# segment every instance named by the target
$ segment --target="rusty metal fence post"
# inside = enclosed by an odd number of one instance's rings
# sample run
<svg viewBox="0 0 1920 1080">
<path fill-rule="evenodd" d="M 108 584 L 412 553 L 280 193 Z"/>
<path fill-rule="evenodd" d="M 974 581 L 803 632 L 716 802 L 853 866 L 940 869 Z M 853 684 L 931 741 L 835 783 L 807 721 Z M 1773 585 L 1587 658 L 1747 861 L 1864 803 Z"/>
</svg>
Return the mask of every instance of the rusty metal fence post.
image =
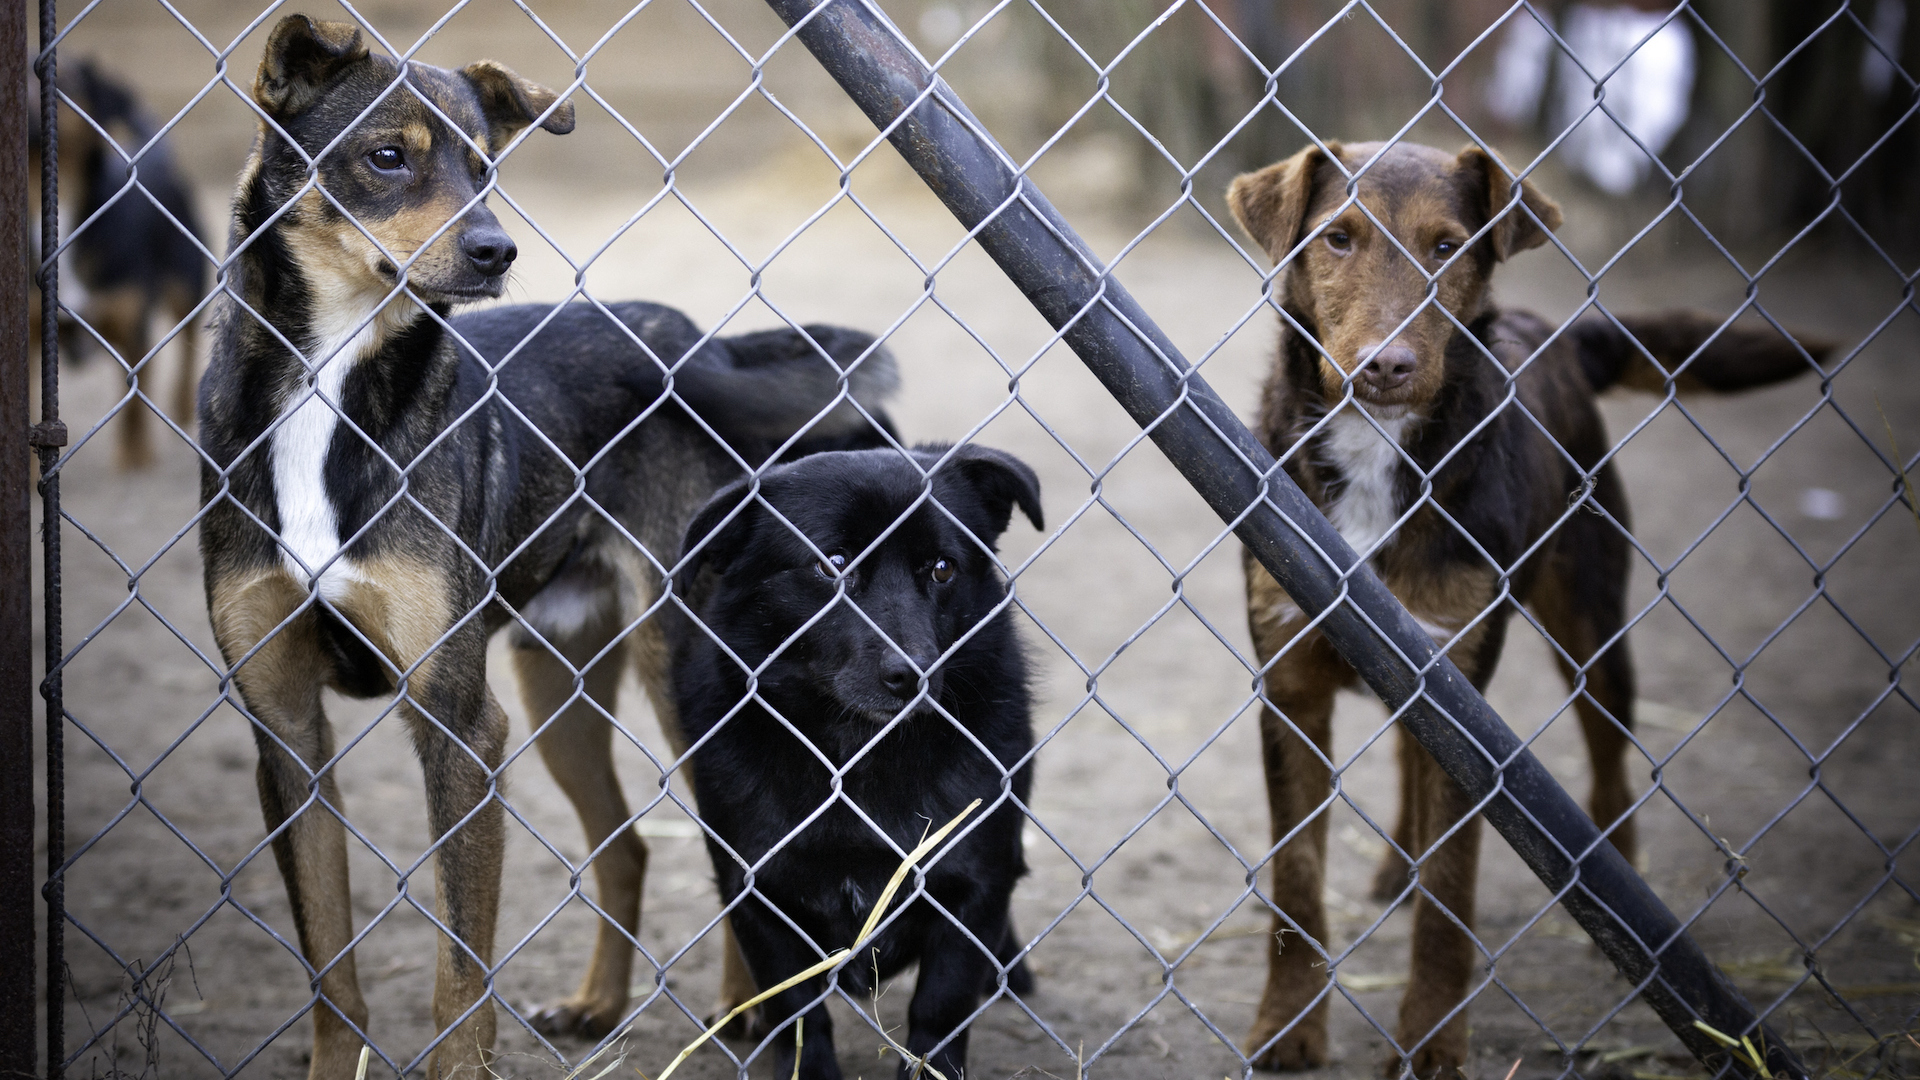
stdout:
<svg viewBox="0 0 1920 1080">
<path fill-rule="evenodd" d="M 31 540 L 29 449 L 28 204 L 26 3 L 10 0 L 0 7 L 0 115 L 7 119 L 0 131 L 0 236 L 6 236 L 16 254 L 0 261 L 0 1077 L 34 1076 L 37 1055 L 36 970 L 33 888 L 36 879 L 32 687 Z"/>
</svg>

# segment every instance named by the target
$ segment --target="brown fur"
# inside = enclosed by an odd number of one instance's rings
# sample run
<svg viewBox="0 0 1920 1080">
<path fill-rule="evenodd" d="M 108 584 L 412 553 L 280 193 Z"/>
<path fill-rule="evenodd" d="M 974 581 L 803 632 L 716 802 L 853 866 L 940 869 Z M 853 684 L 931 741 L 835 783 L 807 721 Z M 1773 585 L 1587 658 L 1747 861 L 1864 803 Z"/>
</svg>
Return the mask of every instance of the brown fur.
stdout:
<svg viewBox="0 0 1920 1080">
<path fill-rule="evenodd" d="M 394 673 L 399 712 L 427 775 L 428 826 L 435 841 L 432 911 L 448 930 L 439 936 L 431 1013 L 442 1040 L 424 1062 L 428 1077 L 486 1075 L 497 1031 L 485 977 L 493 961 L 505 824 L 494 778 L 504 758 L 509 723 L 483 677 L 489 625 L 471 615 L 473 589 L 458 561 L 435 546 L 436 528 L 402 505 L 381 523 L 414 541 L 358 554 L 325 610 L 274 553 L 249 551 L 252 538 L 216 520 L 225 510 L 217 503 L 202 536 L 211 622 L 241 697 L 259 728 L 258 788 L 277 863 L 287 886 L 303 954 L 321 972 L 309 1074 L 316 1079 L 353 1076 L 370 1018 L 350 948 L 354 932 L 339 791 L 330 763 L 337 749 L 321 703 L 326 687 L 361 693 L 333 660 L 340 635 L 350 634 Z M 355 206 L 352 220 L 317 189 L 297 198 L 275 229 L 285 261 L 279 271 L 301 279 L 317 336 L 346 330 L 370 315 L 370 350 L 421 314 L 406 296 L 385 303 L 398 275 L 387 253 L 406 261 L 415 295 L 438 298 L 453 278 L 466 198 L 445 190 L 428 199 Z M 256 78 L 254 99 L 282 123 L 319 100 L 310 64 L 320 62 L 315 43 L 337 50 L 336 61 L 366 57 L 355 27 L 290 16 L 276 28 Z M 260 175 L 264 131 L 242 176 L 242 200 Z M 216 439 L 231 426 L 230 410 L 210 407 L 208 422 Z M 269 392 L 252 402 L 249 413 L 270 413 L 284 402 Z M 406 107 L 381 114 L 427 114 L 417 97 L 394 95 Z M 414 141 L 433 139 L 422 126 Z"/>
<path fill-rule="evenodd" d="M 350 949 L 353 928 L 339 790 L 331 769 L 317 775 L 317 803 L 299 778 L 312 776 L 337 753 L 320 701 L 330 673 L 313 660 L 321 649 L 306 589 L 282 569 L 236 579 L 216 579 L 210 592 L 210 614 L 223 654 L 236 658 L 255 652 L 235 668 L 235 684 L 255 715 L 282 745 L 263 753 L 257 776 L 270 830 L 284 827 L 272 845 L 289 893 L 304 954 L 322 961 L 340 958 L 322 977 L 320 989 L 330 1004 L 315 1011 L 315 1041 L 310 1076 L 352 1076 L 369 1018 Z M 444 602 L 450 590 L 438 569 L 394 557 L 361 565 L 366 580 L 352 584 L 334 605 L 394 667 L 407 674 L 399 711 L 439 790 L 451 796 L 430 807 L 435 834 L 445 838 L 435 861 L 435 911 L 456 930 L 492 923 L 497 912 L 503 812 L 489 797 L 488 772 L 499 769 L 507 735 L 507 717 L 481 679 L 476 688 L 457 654 L 485 648 L 482 630 L 456 631 L 449 644 L 433 648 L 453 619 Z M 480 969 L 467 950 L 492 965 L 491 932 L 440 938 L 432 1010 L 436 1026 L 444 1029 L 485 995 Z M 494 1039 L 493 1011 L 483 1007 L 453 1031 L 429 1065 L 429 1076 L 460 1062 L 479 1065 Z M 477 691 L 482 718 L 455 748 L 439 735 L 434 720 Z M 461 863 L 462 894 L 456 907 L 447 895 L 449 858 Z M 459 831 L 448 830 L 485 802 Z"/>
<path fill-rule="evenodd" d="M 546 716 L 554 718 L 536 740 L 541 757 L 579 815 L 589 850 L 597 852 L 593 865 L 598 905 L 607 917 L 600 922 L 591 961 L 575 993 L 543 1009 L 532 1019 L 546 1033 L 604 1033 L 613 1029 L 626 1013 L 649 851 L 644 839 L 625 825 L 632 816 L 612 767 L 612 727 L 602 717 L 613 712 L 622 670 L 631 662 L 675 758 L 685 757 L 687 748 L 669 690 L 668 651 L 660 621 L 649 619 L 616 645 L 613 640 L 625 627 L 628 615 L 610 608 L 574 637 L 558 642 L 563 660 L 539 645 L 516 647 L 512 654 L 523 705 L 536 728 Z M 759 992 L 733 938 L 731 923 L 722 921 L 722 983 L 714 1014 L 722 1015 Z M 757 1013 L 736 1024 L 738 1035 L 754 1032 Z M 568 704 L 575 694 L 574 670 L 579 670 L 583 697 Z M 652 580 L 650 570 L 635 566 L 633 580 Z M 590 667 L 581 667 L 598 654 L 601 659 Z M 682 767 L 691 783 L 691 765 Z"/>
<path fill-rule="evenodd" d="M 1460 249 L 1509 202 L 1498 164 L 1477 148 L 1453 157 L 1411 145 L 1399 153 L 1381 155 L 1349 198 L 1342 170 L 1316 148 L 1234 181 L 1228 199 L 1243 226 L 1278 261 L 1294 254 L 1282 276 L 1287 301 L 1318 334 L 1317 389 L 1330 402 L 1353 396 L 1374 406 L 1419 413 L 1439 395 L 1449 371 L 1441 359 L 1456 331 L 1448 315 L 1468 324 L 1488 310 L 1492 263 L 1539 244 L 1560 221 L 1559 209 L 1523 181 L 1519 201 L 1464 255 Z M 1287 649 L 1308 621 L 1256 564 L 1248 563 L 1249 611 L 1257 653 L 1270 668 L 1262 727 L 1275 844 L 1314 815 L 1299 838 L 1280 847 L 1274 866 L 1274 900 L 1313 941 L 1325 942 L 1326 797 L 1334 694 L 1355 681 L 1351 670 L 1317 633 Z M 1412 971 L 1395 1035 L 1417 1076 L 1433 1076 L 1465 1064 L 1468 1040 L 1464 1010 L 1447 1019 L 1462 1000 L 1478 956 L 1472 940 L 1448 913 L 1472 930 L 1479 837 L 1477 817 L 1429 852 L 1469 807 L 1428 754 L 1403 738 L 1399 755 L 1401 806 L 1392 840 L 1400 850 L 1421 859 L 1412 938 Z M 1450 655 L 1480 686 L 1491 676 L 1505 622 L 1487 618 L 1460 635 L 1498 594 L 1498 577 L 1484 565 L 1437 573 L 1419 556 L 1427 535 L 1450 528 L 1429 511 L 1408 522 L 1376 562 L 1386 583 L 1417 617 L 1453 639 Z M 1326 1062 L 1326 966 L 1317 950 L 1278 936 L 1249 1050 L 1265 1068 L 1309 1068 Z M 1286 381 L 1277 368 L 1263 400 L 1261 436 L 1277 454 L 1291 443 Z M 1402 384 L 1370 387 L 1361 375 L 1371 353 L 1390 343 L 1409 347 L 1417 365 Z M 1407 863 L 1391 852 L 1376 878 L 1375 892 L 1392 898 L 1407 888 Z M 1595 735 L 1600 756 L 1618 760 L 1625 741 L 1610 723 Z M 1351 172 L 1381 147 L 1328 148 Z M 1624 806 L 1624 774 L 1620 790 L 1595 801 Z M 1308 490 L 1324 507 L 1331 500 L 1308 476 Z M 1387 1064 L 1389 1074 L 1403 1066 L 1397 1053 Z M 1625 824 L 1615 841 L 1631 847 Z"/>
<path fill-rule="evenodd" d="M 1624 621 L 1627 510 L 1593 394 L 1616 383 L 1666 390 L 1735 389 L 1793 376 L 1825 349 L 1683 313 L 1582 323 L 1558 339 L 1544 322 L 1493 307 L 1489 288 L 1494 265 L 1543 242 L 1562 219 L 1557 205 L 1474 146 L 1453 156 L 1425 146 L 1330 143 L 1234 180 L 1227 201 L 1240 224 L 1277 264 L 1275 299 L 1304 334 L 1288 328 L 1262 396 L 1257 434 L 1349 539 L 1477 687 L 1491 679 L 1515 603 L 1526 605 L 1557 644 L 1594 769 L 1590 811 L 1625 855 L 1635 851 L 1625 759 L 1633 706 L 1633 675 L 1620 634 Z M 1320 943 L 1325 942 L 1324 885 L 1333 697 L 1357 678 L 1267 573 L 1247 558 L 1249 627 L 1266 675 L 1261 729 L 1272 826 L 1275 945 L 1248 1051 L 1259 1068 L 1300 1069 L 1326 1064 L 1329 975 Z M 1467 1061 L 1466 991 L 1483 961 L 1472 935 L 1480 828 L 1467 800 L 1422 748 L 1400 739 L 1400 813 L 1373 891 L 1382 900 L 1409 897 L 1408 854 L 1418 867 L 1409 979 L 1386 1071 L 1450 1075 Z M 1382 431 L 1399 440 L 1384 466 L 1367 457 L 1386 443 Z M 1526 415 L 1502 403 L 1514 391 Z"/>
</svg>

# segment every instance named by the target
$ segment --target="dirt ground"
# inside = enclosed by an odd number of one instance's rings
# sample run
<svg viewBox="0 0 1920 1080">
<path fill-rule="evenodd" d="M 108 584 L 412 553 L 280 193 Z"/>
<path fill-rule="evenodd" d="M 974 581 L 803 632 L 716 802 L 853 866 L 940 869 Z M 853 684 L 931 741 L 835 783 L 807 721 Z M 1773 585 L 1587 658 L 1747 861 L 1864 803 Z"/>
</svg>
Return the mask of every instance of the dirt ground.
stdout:
<svg viewBox="0 0 1920 1080">
<path fill-rule="evenodd" d="M 884 147 L 854 173 L 861 207 L 831 200 L 836 173 L 766 101 L 750 100 L 676 171 L 677 191 L 620 231 L 660 190 L 661 169 L 582 92 L 579 131 L 527 142 L 494 202 L 522 247 L 512 299 L 560 299 L 578 275 L 597 297 L 659 299 L 740 331 L 791 319 L 890 329 L 905 381 L 894 415 L 913 440 L 974 438 L 1019 454 L 1043 477 L 1048 536 L 1015 526 L 1006 546 L 1037 666 L 1039 754 L 1027 878 L 1014 900 L 1040 985 L 1022 1007 L 997 1002 L 974 1027 L 971 1068 L 979 1076 L 1213 1077 L 1234 1074 L 1262 981 L 1265 913 L 1246 876 L 1267 845 L 1237 544 L 1168 466 L 1021 298 Z M 1626 392 L 1604 402 L 1634 503 L 1642 753 L 1633 766 L 1648 880 L 1777 1027 L 1825 1073 L 1869 1074 L 1877 1040 L 1914 1028 L 1920 1010 L 1919 721 L 1910 690 L 1920 625 L 1920 523 L 1890 499 L 1889 442 L 1920 449 L 1920 314 L 1900 306 L 1902 280 L 1861 242 L 1826 228 L 1766 273 L 1755 295 L 1782 322 L 1862 348 L 1826 386 L 1809 379 L 1736 398 L 1662 402 Z M 302 1076 L 310 1030 L 286 897 L 263 843 L 247 724 L 219 696 L 195 546 L 196 459 L 177 438 L 149 473 L 115 472 L 108 430 L 77 446 L 63 476 L 67 732 L 70 1075 Z M 1582 1072 L 1653 1080 L 1696 1072 L 1673 1039 L 1515 858 L 1490 834 L 1479 886 L 1490 977 L 1473 1003 L 1474 1077 L 1560 1075 L 1574 1046 Z M 430 1039 L 433 927 L 398 894 L 401 875 L 430 904 L 421 778 L 403 731 L 375 705 L 335 700 L 357 919 L 369 929 L 357 953 L 381 1052 L 404 1064 Z M 1409 917 L 1365 899 L 1393 799 L 1392 744 L 1378 703 L 1351 694 L 1340 701 L 1336 757 L 1353 756 L 1333 818 L 1329 898 L 1340 962 L 1329 1077 L 1375 1074 L 1400 992 Z M 587 853 L 569 807 L 533 755 L 505 663 L 488 673 L 515 720 L 499 994 L 523 1012 L 573 989 L 596 917 L 571 889 L 569 865 Z M 1247 415 L 1274 336 L 1256 270 L 1189 207 L 1126 253 L 1118 275 L 1229 402 Z M 665 984 L 620 1044 L 626 1069 L 655 1076 L 693 1036 L 718 984 L 717 938 L 693 940 L 717 904 L 697 830 L 667 801 L 637 823 L 653 848 L 636 993 Z M 652 5 L 587 68 L 593 87 L 671 156 L 741 91 L 748 68 L 687 7 Z M 213 63 L 156 5 L 108 0 L 85 18 L 62 53 L 111 59 L 166 111 L 187 104 Z M 1726 314 L 1747 294 L 1741 276 L 1677 217 L 1653 229 L 1597 286 L 1601 301 L 1628 311 L 1683 304 Z M 1585 792 L 1585 757 L 1543 643 L 1518 622 L 1490 700 L 1577 795 Z M 1123 250 L 1140 228 L 1122 147 L 1093 138 L 1065 143 L 1035 174 L 1103 256 Z M 573 69 L 517 8 L 468 7 L 421 55 L 447 63 L 492 55 L 556 84 Z M 213 237 L 251 126 L 231 93 L 217 87 L 177 129 Z M 1522 257 L 1498 281 L 1504 303 L 1563 318 L 1584 301 L 1587 279 L 1551 248 Z M 1599 266 L 1659 208 L 1605 206 L 1545 177 L 1570 211 L 1562 237 L 1588 266 Z M 862 129 L 798 52 L 768 66 L 768 84 L 843 150 Z M 620 704 L 622 777 L 636 806 L 657 797 L 663 740 L 631 683 Z M 99 360 L 65 375 L 62 408 L 77 437 L 113 405 L 125 384 Z M 501 1015 L 502 1075 L 559 1077 L 566 1069 L 512 1016 Z M 839 1057 L 851 1076 L 891 1073 L 877 1034 L 841 1007 Z M 129 975 L 185 935 L 162 999 L 165 1020 L 128 1004 Z M 581 2 L 542 14 L 569 42 L 592 41 L 619 13 Z M 707 6 L 754 51 L 774 38 L 769 15 L 745 1 Z M 224 44 L 246 15 L 208 1 L 179 8 Z M 705 1047 L 677 1075 L 732 1076 L 738 1044 Z M 409 40 L 428 20 L 394 3 L 362 10 Z M 878 1005 L 887 1026 L 901 1025 L 911 984 L 898 979 Z M 233 78 L 245 85 L 259 33 L 233 52 Z M 1887 1060 L 1910 1076 L 1920 1055 L 1905 1044 Z M 1737 251 L 1750 269 L 1772 252 Z M 574 1063 L 590 1046 L 559 1042 Z"/>
</svg>

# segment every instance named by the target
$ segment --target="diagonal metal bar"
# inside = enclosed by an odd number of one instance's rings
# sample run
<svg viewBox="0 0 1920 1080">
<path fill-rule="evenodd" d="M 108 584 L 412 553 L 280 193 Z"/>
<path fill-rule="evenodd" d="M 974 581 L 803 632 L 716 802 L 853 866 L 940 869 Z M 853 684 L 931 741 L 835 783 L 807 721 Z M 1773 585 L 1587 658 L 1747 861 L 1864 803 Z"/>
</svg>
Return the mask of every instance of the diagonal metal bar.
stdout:
<svg viewBox="0 0 1920 1080">
<path fill-rule="evenodd" d="M 1770 1075 L 1803 1079 L 1810 1074 L 1685 932 L 1679 921 L 1433 642 L 1137 304 L 945 83 L 868 0 L 767 0 L 771 7 L 1030 301 L 1203 497 L 1304 610 L 1323 619 L 1319 628 L 1458 784 L 1486 809 L 1484 814 L 1675 1033 L 1703 1063 L 1718 1067 L 1730 1057 L 1696 1022 L 1735 1036 L 1760 1034 Z"/>
</svg>

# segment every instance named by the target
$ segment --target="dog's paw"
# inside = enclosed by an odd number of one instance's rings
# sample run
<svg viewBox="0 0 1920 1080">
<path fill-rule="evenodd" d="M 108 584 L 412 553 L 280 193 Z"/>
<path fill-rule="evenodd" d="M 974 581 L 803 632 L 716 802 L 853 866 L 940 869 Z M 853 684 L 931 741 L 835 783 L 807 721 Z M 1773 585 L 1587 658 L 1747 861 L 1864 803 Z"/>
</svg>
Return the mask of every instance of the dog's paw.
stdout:
<svg viewBox="0 0 1920 1080">
<path fill-rule="evenodd" d="M 536 1031 L 546 1037 L 574 1037 L 597 1041 L 613 1031 L 624 1011 L 625 1001 L 615 1005 L 604 1003 L 594 1003 L 571 998 L 532 1012 L 529 1021 Z"/>
<path fill-rule="evenodd" d="M 1396 1054 L 1382 1063 L 1382 1075 L 1388 1079 L 1409 1075 L 1419 1080 L 1464 1080 L 1468 1048 L 1465 1036 L 1454 1037 L 1451 1032 L 1443 1030 L 1418 1049 L 1408 1059 Z"/>
<path fill-rule="evenodd" d="M 771 1032 L 761 1007 L 755 1006 L 735 1017 L 719 1030 L 718 1035 L 724 1039 L 758 1043 Z M 717 1006 L 714 1012 L 705 1020 L 709 1027 L 721 1019 L 732 1006 Z"/>
<path fill-rule="evenodd" d="M 1024 958 L 1007 970 L 1007 985 L 1010 992 L 1015 995 L 1026 995 L 1033 991 L 1036 982 Z M 996 971 L 988 970 L 982 985 L 982 994 L 990 996 L 998 992 L 999 986 L 999 976 Z"/>
<path fill-rule="evenodd" d="M 1035 978 L 1030 969 L 1027 961 L 1023 958 L 1014 964 L 1007 972 L 1008 988 L 1012 993 L 1023 996 L 1032 993 L 1035 987 Z"/>
<path fill-rule="evenodd" d="M 1369 892 L 1370 898 L 1376 902 L 1385 903 L 1393 901 L 1405 891 L 1409 883 L 1410 865 L 1400 854 L 1389 849 L 1376 870 Z"/>
<path fill-rule="evenodd" d="M 1307 1021 L 1300 1024 L 1267 1046 L 1273 1030 L 1259 1023 L 1248 1040 L 1248 1052 L 1253 1055 L 1251 1060 L 1254 1067 L 1264 1071 L 1300 1071 L 1325 1065 L 1328 1061 L 1326 1032 Z"/>
</svg>

